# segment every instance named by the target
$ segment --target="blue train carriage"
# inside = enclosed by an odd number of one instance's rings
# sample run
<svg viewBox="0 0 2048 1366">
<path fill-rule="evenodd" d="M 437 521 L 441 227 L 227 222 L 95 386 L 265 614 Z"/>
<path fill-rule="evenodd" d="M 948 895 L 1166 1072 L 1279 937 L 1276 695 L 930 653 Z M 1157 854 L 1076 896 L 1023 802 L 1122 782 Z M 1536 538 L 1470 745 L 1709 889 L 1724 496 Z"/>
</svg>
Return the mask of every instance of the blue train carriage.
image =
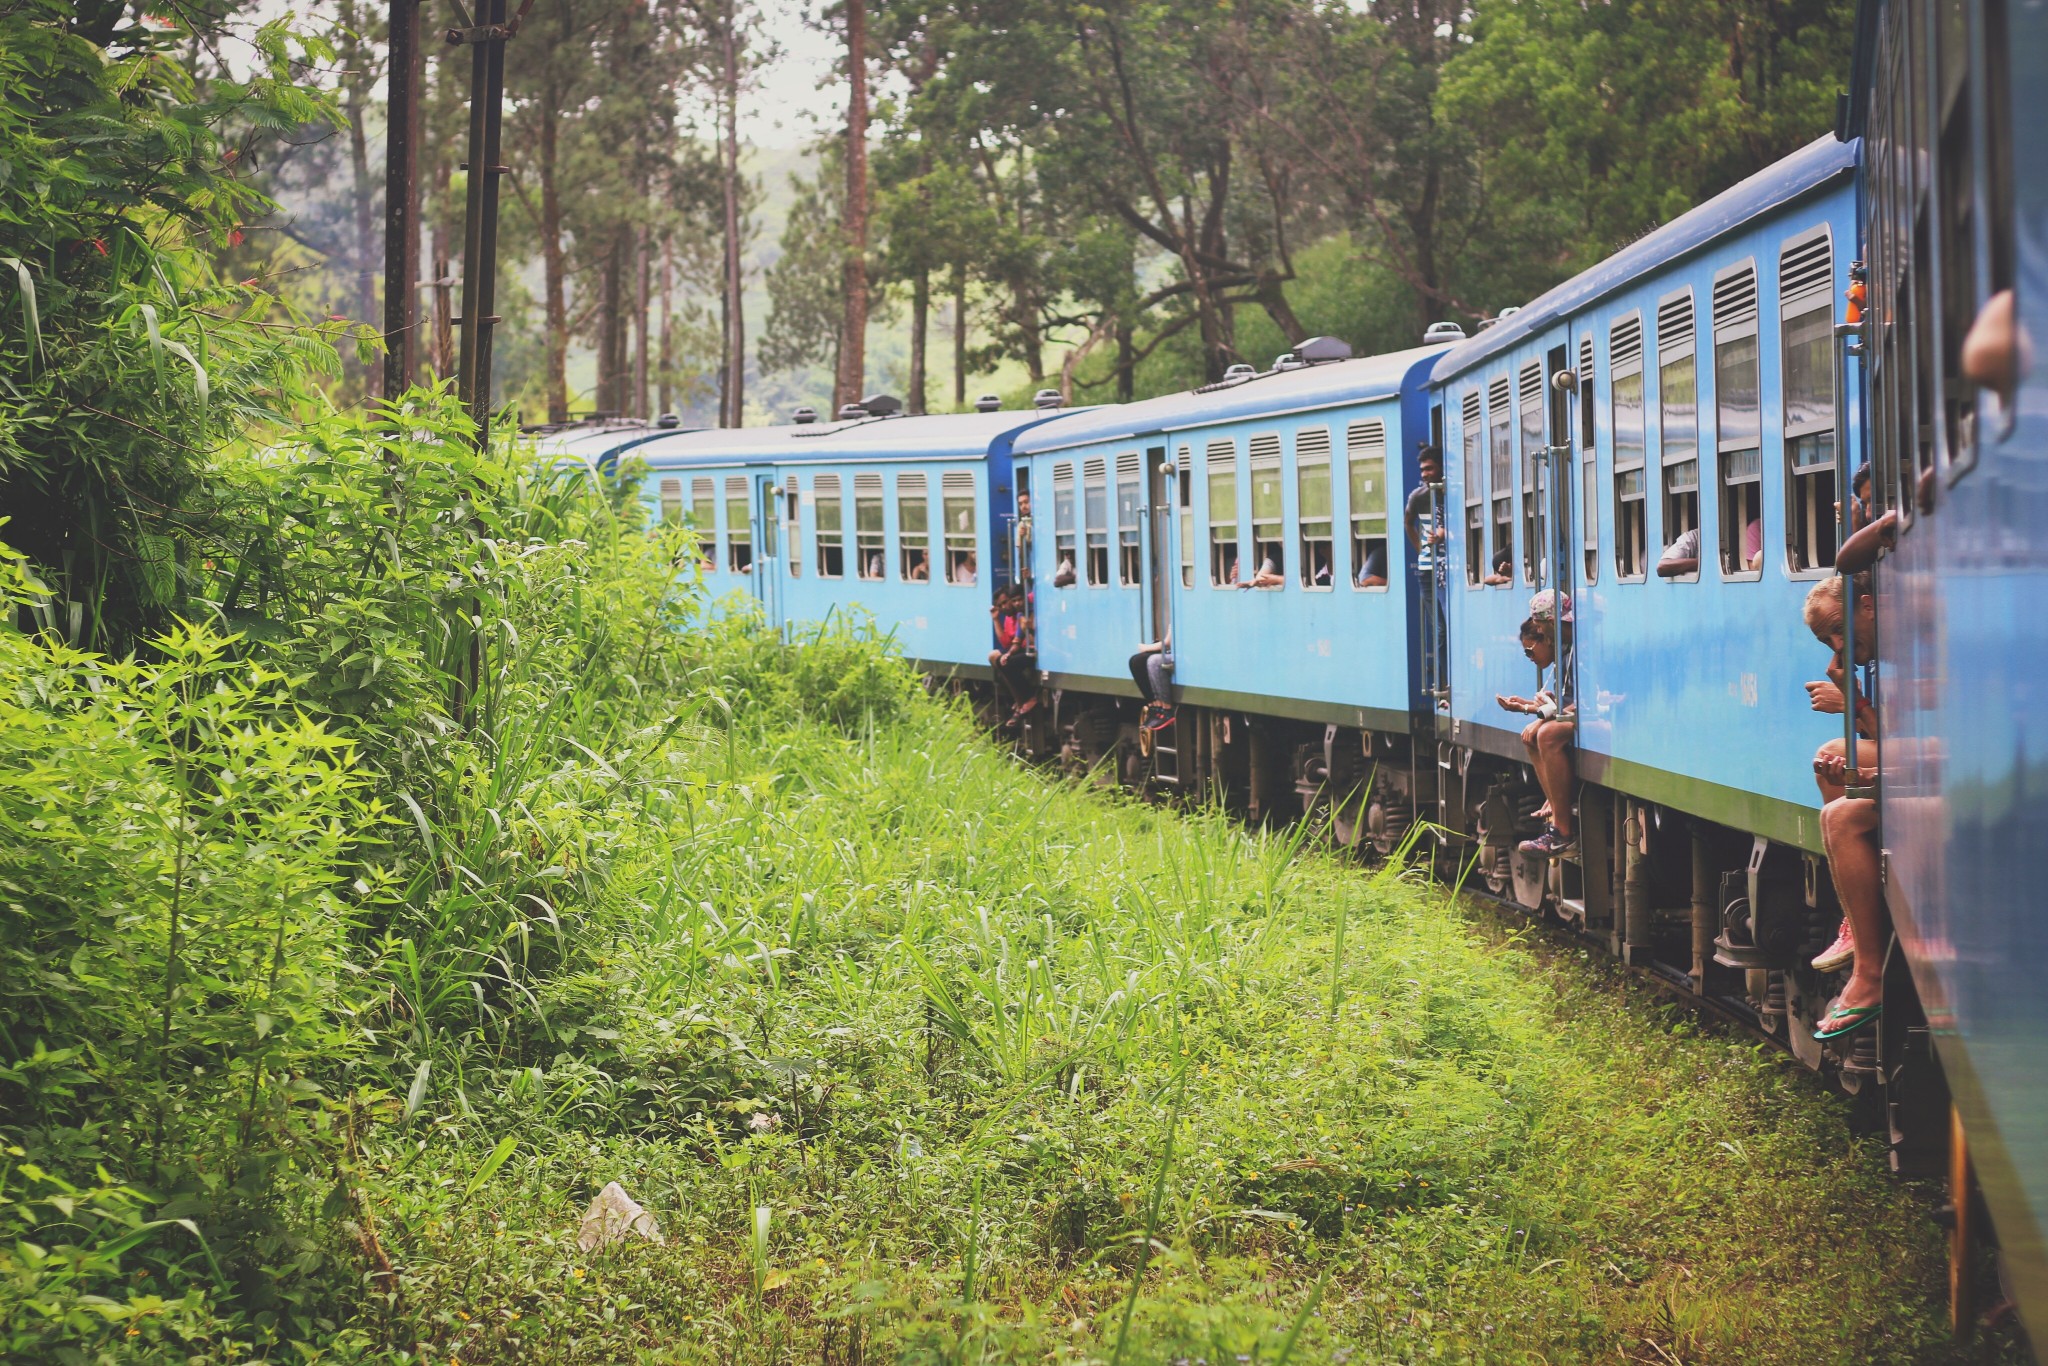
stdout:
<svg viewBox="0 0 2048 1366">
<path fill-rule="evenodd" d="M 1009 477 L 1009 437 L 1050 414 L 994 411 L 923 417 L 899 417 L 896 400 L 877 398 L 861 416 L 830 423 L 801 420 L 784 426 L 695 432 L 658 440 L 633 451 L 646 469 L 642 496 L 656 521 L 688 524 L 700 533 L 700 571 L 714 603 L 747 599 L 770 622 L 790 631 L 850 613 L 867 615 L 914 664 L 939 677 L 988 679 L 990 590 L 1008 578 L 1009 526 L 1014 514 Z"/>
<path fill-rule="evenodd" d="M 1418 599 L 1413 556 L 1403 550 L 1400 513 L 1416 477 L 1418 444 L 1430 435 L 1425 379 L 1445 344 L 1356 360 L 1334 339 L 1315 339 L 1258 375 L 1245 365 L 1205 389 L 1068 416 L 1021 434 L 1016 441 L 1017 483 L 1034 497 L 1033 537 L 1023 571 L 1032 585 L 1039 665 L 1056 702 L 1043 745 L 1126 781 L 1198 793 L 1220 791 L 1261 820 L 1334 800 L 1340 839 L 1397 843 L 1415 811 L 1410 719 L 1423 702 L 1414 646 Z M 1141 644 L 1171 639 L 1173 722 L 1139 745 L 1139 692 L 1130 659 Z"/>
<path fill-rule="evenodd" d="M 1823 863 L 1811 756 L 1841 725 L 1811 710 L 1803 682 L 1823 676 L 1827 656 L 1802 623 L 1804 594 L 1830 572 L 1836 543 L 1837 431 L 1857 437 L 1857 407 L 1837 391 L 1831 325 L 1855 256 L 1854 144 L 1829 136 L 1723 193 L 1476 335 L 1437 364 L 1432 383 L 1448 429 L 1446 498 L 1452 535 L 1442 599 L 1451 643 L 1437 701 L 1444 823 L 1476 838 L 1487 884 L 1532 908 L 1547 907 L 1688 991 L 1777 1033 L 1812 1067 L 1824 1061 L 1810 1031 L 1830 993 L 1805 962 L 1832 939 L 1840 916 Z M 1555 862 L 1517 852 L 1539 829 L 1542 798 L 1519 735 L 1530 717 L 1503 710 L 1496 696 L 1534 696 L 1540 683 L 1518 640 L 1535 595 L 1554 588 L 1573 602 L 1560 660 L 1540 682 L 1577 711 L 1578 849 Z M 1851 1086 L 1874 1074 L 1869 1058 L 1841 1056 Z"/>
<path fill-rule="evenodd" d="M 2048 126 L 2048 12 L 2037 6 L 1973 0 L 1951 5 L 1867 3 L 1861 9 L 1847 131 L 1864 141 L 1859 202 L 1869 312 L 1848 340 L 1863 351 L 1875 512 L 1892 517 L 1896 538 L 1870 571 L 1876 605 L 1877 796 L 1884 896 L 1897 949 L 1888 957 L 1884 1015 L 1872 1034 L 1884 1076 L 1908 1078 L 1931 1045 L 1953 1093 L 1953 1122 L 1938 1093 L 1892 1110 L 1892 1136 L 1902 1146 L 1936 1147 L 1951 1134 L 1959 1323 L 1971 1322 L 1972 1185 L 1980 1189 L 2000 1253 L 2006 1288 L 2036 1344 L 2048 1339 L 2048 990 L 2048 909 L 2041 890 L 2042 853 L 2048 850 L 2048 610 L 2048 328 L 2048 159 L 2022 153 L 2020 136 Z M 1916 991 L 1925 1019 L 1895 1006 Z"/>
</svg>

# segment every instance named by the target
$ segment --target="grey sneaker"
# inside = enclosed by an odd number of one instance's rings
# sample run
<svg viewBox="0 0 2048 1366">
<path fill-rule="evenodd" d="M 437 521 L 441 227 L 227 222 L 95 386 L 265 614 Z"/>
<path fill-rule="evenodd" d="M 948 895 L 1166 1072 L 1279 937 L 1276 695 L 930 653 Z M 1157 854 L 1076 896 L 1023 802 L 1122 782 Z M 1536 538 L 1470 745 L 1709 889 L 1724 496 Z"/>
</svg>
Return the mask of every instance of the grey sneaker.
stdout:
<svg viewBox="0 0 2048 1366">
<path fill-rule="evenodd" d="M 1524 855 L 1552 860 L 1575 854 L 1578 846 L 1575 838 L 1561 834 L 1554 825 L 1546 825 L 1544 831 L 1534 838 L 1520 842 L 1519 851 Z"/>
</svg>

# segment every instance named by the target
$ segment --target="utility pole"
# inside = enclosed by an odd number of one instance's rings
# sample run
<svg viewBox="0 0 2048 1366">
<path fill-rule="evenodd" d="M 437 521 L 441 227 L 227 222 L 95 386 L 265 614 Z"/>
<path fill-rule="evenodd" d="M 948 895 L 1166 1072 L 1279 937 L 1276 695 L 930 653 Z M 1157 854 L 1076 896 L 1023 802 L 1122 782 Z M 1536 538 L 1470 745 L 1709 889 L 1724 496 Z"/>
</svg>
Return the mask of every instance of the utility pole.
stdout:
<svg viewBox="0 0 2048 1366">
<path fill-rule="evenodd" d="M 509 169 L 501 163 L 500 143 L 505 64 L 505 43 L 518 32 L 518 19 L 507 24 L 507 0 L 480 0 L 474 25 L 458 0 L 452 0 L 465 26 L 447 30 L 445 37 L 453 45 L 470 45 L 473 56 L 472 67 L 458 373 L 458 394 L 472 416 L 478 449 L 488 446 L 491 402 L 492 331 L 499 319 L 494 313 L 498 220 L 499 176 Z M 533 0 L 524 0 L 520 19 Z"/>
<path fill-rule="evenodd" d="M 420 0 L 389 0 L 389 18 L 384 325 L 385 352 L 382 394 L 393 401 L 413 383 L 418 371 L 416 282 L 418 278 L 419 218 L 417 159 L 422 51 L 420 40 Z"/>
</svg>

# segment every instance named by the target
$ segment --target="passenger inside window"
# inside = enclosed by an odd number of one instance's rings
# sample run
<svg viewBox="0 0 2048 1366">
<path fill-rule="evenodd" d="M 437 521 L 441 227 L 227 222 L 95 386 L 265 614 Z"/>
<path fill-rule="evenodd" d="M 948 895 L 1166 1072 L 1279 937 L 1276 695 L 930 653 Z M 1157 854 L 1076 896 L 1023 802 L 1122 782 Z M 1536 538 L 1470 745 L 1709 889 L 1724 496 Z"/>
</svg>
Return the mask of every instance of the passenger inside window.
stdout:
<svg viewBox="0 0 2048 1366">
<path fill-rule="evenodd" d="M 1701 536 L 1700 529 L 1696 526 L 1685 531 L 1665 549 L 1657 564 L 1657 575 L 1661 578 L 1696 577 L 1699 567 Z"/>
<path fill-rule="evenodd" d="M 1308 557 L 1305 567 L 1307 574 L 1306 584 L 1313 587 L 1329 587 L 1332 581 L 1333 572 L 1331 544 L 1326 540 L 1305 540 L 1303 548 Z"/>
<path fill-rule="evenodd" d="M 1233 562 L 1232 577 L 1236 587 L 1243 589 L 1264 589 L 1281 587 L 1285 580 L 1279 564 L 1279 542 L 1260 543 L 1263 555 L 1258 568 L 1248 580 L 1238 580 L 1237 567 Z"/>
<path fill-rule="evenodd" d="M 1512 559 L 1510 546 L 1503 542 L 1495 545 L 1491 567 L 1483 582 L 1490 586 L 1499 586 L 1509 584 L 1511 580 Z"/>
<path fill-rule="evenodd" d="M 952 582 L 963 585 L 974 585 L 977 577 L 977 559 L 974 551 L 966 551 L 952 567 Z"/>
<path fill-rule="evenodd" d="M 1075 564 L 1071 556 L 1063 556 L 1059 561 L 1052 581 L 1055 588 L 1071 587 L 1077 580 Z"/>
<path fill-rule="evenodd" d="M 1355 581 L 1356 586 L 1363 588 L 1378 588 L 1387 586 L 1387 564 L 1384 538 L 1376 538 L 1365 543 L 1365 550 Z"/>
<path fill-rule="evenodd" d="M 929 556 L 926 550 L 908 546 L 904 551 L 905 565 L 905 582 L 925 582 L 929 580 Z"/>
<path fill-rule="evenodd" d="M 1576 854 L 1577 846 L 1572 766 L 1569 752 L 1575 737 L 1575 703 L 1571 695 L 1573 664 L 1569 645 L 1560 661 L 1557 648 L 1560 634 L 1572 626 L 1572 605 L 1569 596 L 1546 589 L 1531 598 L 1529 616 L 1519 630 L 1524 655 L 1539 669 L 1538 688 L 1534 697 L 1496 696 L 1501 708 L 1535 717 L 1520 735 L 1546 800 L 1536 815 L 1548 822 L 1542 832 L 1518 845 L 1521 854 L 1549 860 Z M 1545 688 L 1542 671 L 1559 664 L 1556 688 Z"/>
</svg>

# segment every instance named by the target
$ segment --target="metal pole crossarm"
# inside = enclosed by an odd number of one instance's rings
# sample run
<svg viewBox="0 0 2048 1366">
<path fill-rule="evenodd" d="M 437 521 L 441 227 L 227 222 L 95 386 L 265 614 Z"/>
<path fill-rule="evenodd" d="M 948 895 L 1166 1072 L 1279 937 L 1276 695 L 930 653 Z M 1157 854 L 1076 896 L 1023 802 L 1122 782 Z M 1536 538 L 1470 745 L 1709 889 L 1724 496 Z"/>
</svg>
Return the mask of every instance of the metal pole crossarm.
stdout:
<svg viewBox="0 0 2048 1366">
<path fill-rule="evenodd" d="M 506 0 L 485 0 L 478 13 L 482 23 L 465 26 L 473 52 L 467 166 L 490 168 L 486 174 L 470 174 L 467 184 L 457 391 L 475 424 L 475 439 L 479 450 L 488 445 L 491 410 L 492 325 L 499 321 L 494 309 L 498 222 L 500 155 L 506 42 L 517 29 L 506 21 Z M 470 17 L 455 0 L 457 12 L 465 21 Z"/>
</svg>

